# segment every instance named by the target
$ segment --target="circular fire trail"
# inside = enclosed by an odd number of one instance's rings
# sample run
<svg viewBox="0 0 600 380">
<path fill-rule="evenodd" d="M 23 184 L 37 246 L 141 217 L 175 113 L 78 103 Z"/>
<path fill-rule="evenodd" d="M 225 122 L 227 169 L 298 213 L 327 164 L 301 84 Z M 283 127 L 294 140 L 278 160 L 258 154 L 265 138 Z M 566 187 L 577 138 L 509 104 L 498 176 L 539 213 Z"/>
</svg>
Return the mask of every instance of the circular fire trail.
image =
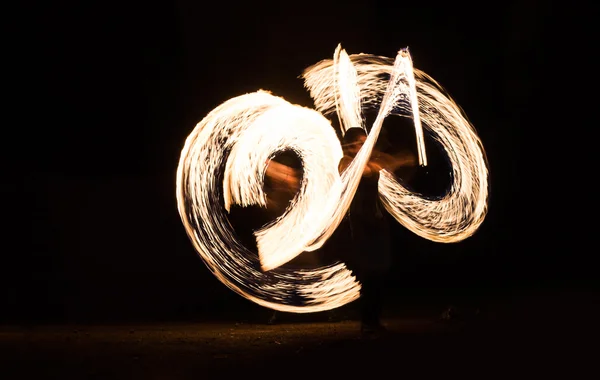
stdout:
<svg viewBox="0 0 600 380">
<path fill-rule="evenodd" d="M 339 307 L 358 298 L 360 285 L 342 262 L 309 269 L 292 269 L 281 266 L 303 252 L 317 250 L 329 239 L 341 222 L 357 189 L 362 173 L 380 133 L 384 119 L 391 115 L 410 115 L 414 123 L 420 165 L 427 165 L 423 129 L 441 145 L 451 165 L 452 175 L 449 190 L 441 197 L 433 199 L 409 191 L 389 171 L 381 170 L 379 193 L 387 211 L 404 227 L 423 238 L 442 243 L 459 242 L 474 234 L 487 214 L 489 177 L 484 148 L 475 130 L 459 107 L 433 78 L 413 67 L 408 49 L 401 49 L 394 59 L 366 54 L 349 55 L 338 45 L 332 59 L 321 61 L 303 72 L 304 84 L 314 101 L 314 110 L 291 103 L 263 90 L 233 98 L 218 106 L 199 122 L 188 137 L 181 153 L 176 180 L 176 194 L 179 212 L 186 231 L 198 253 L 212 273 L 229 288 L 246 298 L 263 306 L 282 311 L 301 313 L 322 311 Z M 301 158 L 304 172 L 299 190 L 282 216 L 254 232 L 258 250 L 258 256 L 239 241 L 227 217 L 232 205 L 266 207 L 265 176 L 269 159 L 283 150 L 292 150 Z M 359 127 L 369 131 L 366 142 L 350 166 L 339 175 L 338 166 L 342 153 L 340 142 L 330 121 L 331 116 L 338 118 L 342 134 L 350 128 Z M 378 109 L 377 117 L 370 128 L 366 128 L 362 110 L 368 107 Z"/>
</svg>

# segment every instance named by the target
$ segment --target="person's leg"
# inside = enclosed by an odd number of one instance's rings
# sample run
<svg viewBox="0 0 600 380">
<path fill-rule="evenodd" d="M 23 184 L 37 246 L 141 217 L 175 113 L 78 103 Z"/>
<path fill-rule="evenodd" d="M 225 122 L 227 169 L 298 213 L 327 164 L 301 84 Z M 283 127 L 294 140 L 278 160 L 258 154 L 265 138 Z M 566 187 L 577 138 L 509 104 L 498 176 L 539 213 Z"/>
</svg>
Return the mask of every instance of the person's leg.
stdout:
<svg viewBox="0 0 600 380">
<path fill-rule="evenodd" d="M 382 223 L 378 225 L 372 225 L 368 232 L 370 236 L 368 240 L 369 246 L 362 247 L 368 255 L 365 266 L 366 272 L 363 281 L 363 302 L 362 307 L 363 325 L 363 329 L 374 330 L 377 332 L 384 330 L 381 319 L 384 306 L 384 298 L 386 282 L 386 277 L 390 267 L 389 245 L 387 229 L 387 225 Z"/>
<path fill-rule="evenodd" d="M 274 310 L 269 319 L 267 323 L 270 325 L 273 325 L 278 323 L 280 318 L 280 313 L 276 310 Z"/>
<path fill-rule="evenodd" d="M 361 324 L 363 330 L 382 329 L 381 316 L 383 309 L 383 296 L 384 284 L 382 279 L 377 276 L 371 276 L 364 279 L 363 283 L 362 283 L 360 304 L 361 312 Z"/>
</svg>

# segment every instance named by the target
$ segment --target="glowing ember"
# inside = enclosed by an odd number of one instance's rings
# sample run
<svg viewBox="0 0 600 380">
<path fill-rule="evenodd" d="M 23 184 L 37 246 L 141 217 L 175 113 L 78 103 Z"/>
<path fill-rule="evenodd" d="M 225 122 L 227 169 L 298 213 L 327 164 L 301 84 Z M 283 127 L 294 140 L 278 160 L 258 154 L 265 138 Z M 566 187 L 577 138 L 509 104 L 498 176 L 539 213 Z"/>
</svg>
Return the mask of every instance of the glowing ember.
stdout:
<svg viewBox="0 0 600 380">
<path fill-rule="evenodd" d="M 357 189 L 362 173 L 380 133 L 384 119 L 390 115 L 411 115 L 415 126 L 420 165 L 427 165 L 421 124 L 446 152 L 452 168 L 452 182 L 447 193 L 435 201 L 411 192 L 400 184 L 392 173 L 382 170 L 379 183 L 380 196 L 388 212 L 401 224 L 421 237 L 437 242 L 458 242 L 470 236 L 479 228 L 487 212 L 488 190 L 488 173 L 484 150 L 475 130 L 455 103 L 431 77 L 413 67 L 409 51 L 402 48 L 395 59 L 364 54 L 349 55 L 338 45 L 332 60 L 322 61 L 304 71 L 305 85 L 314 100 L 316 110 L 294 105 L 265 91 L 259 91 L 230 99 L 209 113 L 189 135 L 182 151 L 177 174 L 177 193 L 178 209 L 185 228 L 198 253 L 215 276 L 232 290 L 260 305 L 286 312 L 316 312 L 339 307 L 358 298 L 360 285 L 342 262 L 310 269 L 289 269 L 281 266 L 301 253 L 318 249 L 329 239 L 342 220 Z M 238 240 L 227 218 L 231 206 L 267 205 L 264 181 L 269 158 L 284 150 L 293 150 L 302 160 L 304 174 L 298 192 L 282 216 L 255 232 L 258 251 L 258 258 Z M 342 132 L 353 127 L 365 128 L 362 108 L 376 106 L 379 111 L 365 143 L 349 167 L 340 175 L 337 167 L 342 156 L 341 144 L 327 116 L 337 114 Z"/>
</svg>

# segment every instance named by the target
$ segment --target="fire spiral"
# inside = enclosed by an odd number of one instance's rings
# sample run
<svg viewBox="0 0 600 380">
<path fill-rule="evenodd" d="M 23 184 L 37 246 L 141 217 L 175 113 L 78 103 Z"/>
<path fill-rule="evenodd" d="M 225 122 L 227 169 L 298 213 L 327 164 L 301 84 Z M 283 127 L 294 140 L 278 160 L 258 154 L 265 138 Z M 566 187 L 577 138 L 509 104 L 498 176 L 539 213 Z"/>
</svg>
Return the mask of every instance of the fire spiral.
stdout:
<svg viewBox="0 0 600 380">
<path fill-rule="evenodd" d="M 176 187 L 178 210 L 187 233 L 195 248 L 211 272 L 229 288 L 246 298 L 263 306 L 282 311 L 301 313 L 323 311 L 341 306 L 358 298 L 360 285 L 349 270 L 340 262 L 311 269 L 289 269 L 281 266 L 303 252 L 317 250 L 328 240 L 339 225 L 348 209 L 386 117 L 400 113 L 411 115 L 415 127 L 420 165 L 427 164 L 422 128 L 444 148 L 452 168 L 452 179 L 448 191 L 439 198 L 431 199 L 409 191 L 389 172 L 382 170 L 379 182 L 380 197 L 386 209 L 398 222 L 417 235 L 435 242 L 457 242 L 469 237 L 479 228 L 487 213 L 489 176 L 484 148 L 476 132 L 459 107 L 433 78 L 413 67 L 408 49 L 401 49 L 394 59 L 366 54 L 349 55 L 338 45 L 332 59 L 322 61 L 305 70 L 303 75 L 305 86 L 314 100 L 315 110 L 296 105 L 263 90 L 232 98 L 216 108 L 198 123 L 186 140 L 178 165 Z M 238 240 L 226 216 L 232 205 L 267 207 L 264 180 L 268 159 L 278 152 L 291 149 L 300 157 L 304 171 L 300 189 L 284 213 L 274 221 L 254 232 L 258 250 L 258 257 Z M 369 131 L 366 142 L 349 167 L 340 174 L 337 169 L 342 153 L 340 142 L 329 119 L 329 115 L 337 115 L 342 133 L 355 126 Z M 377 107 L 378 113 L 373 125 L 367 130 L 362 113 L 363 107 Z"/>
</svg>

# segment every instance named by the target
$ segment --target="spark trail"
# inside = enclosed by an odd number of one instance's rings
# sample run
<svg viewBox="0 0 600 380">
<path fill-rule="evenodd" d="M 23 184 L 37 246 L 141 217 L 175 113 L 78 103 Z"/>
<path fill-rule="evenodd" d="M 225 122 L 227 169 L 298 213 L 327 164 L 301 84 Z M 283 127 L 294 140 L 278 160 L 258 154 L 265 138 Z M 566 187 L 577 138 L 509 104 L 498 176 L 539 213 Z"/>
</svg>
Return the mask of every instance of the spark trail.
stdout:
<svg viewBox="0 0 600 380">
<path fill-rule="evenodd" d="M 212 273 L 229 288 L 256 303 L 276 310 L 301 313 L 323 311 L 341 306 L 358 298 L 360 285 L 342 262 L 307 270 L 290 269 L 281 266 L 301 253 L 318 249 L 329 239 L 344 217 L 356 192 L 362 173 L 380 133 L 384 119 L 391 115 L 411 115 L 415 126 L 420 165 L 427 165 L 422 126 L 438 141 L 447 154 L 452 167 L 452 182 L 447 193 L 435 200 L 409 191 L 389 172 L 382 170 L 379 185 L 380 196 L 388 212 L 401 224 L 419 236 L 437 242 L 458 242 L 474 234 L 486 217 L 488 197 L 488 172 L 484 149 L 476 132 L 458 106 L 435 80 L 412 66 L 412 60 L 407 49 L 401 49 L 395 59 L 364 54 L 349 55 L 338 45 L 332 60 L 323 60 L 304 71 L 304 84 L 314 101 L 315 109 L 294 105 L 266 91 L 259 91 L 232 98 L 211 111 L 194 129 L 187 139 L 181 153 L 176 180 L 178 209 L 184 226 L 195 248 Z M 291 149 L 301 158 L 304 171 L 300 189 L 282 216 L 255 232 L 258 251 L 258 258 L 237 239 L 226 215 L 232 205 L 267 207 L 264 180 L 268 159 L 278 152 Z M 342 155 L 341 145 L 328 117 L 336 115 L 343 133 L 353 127 L 366 128 L 361 111 L 366 107 L 379 109 L 364 145 L 348 168 L 339 175 L 338 165 Z"/>
</svg>

